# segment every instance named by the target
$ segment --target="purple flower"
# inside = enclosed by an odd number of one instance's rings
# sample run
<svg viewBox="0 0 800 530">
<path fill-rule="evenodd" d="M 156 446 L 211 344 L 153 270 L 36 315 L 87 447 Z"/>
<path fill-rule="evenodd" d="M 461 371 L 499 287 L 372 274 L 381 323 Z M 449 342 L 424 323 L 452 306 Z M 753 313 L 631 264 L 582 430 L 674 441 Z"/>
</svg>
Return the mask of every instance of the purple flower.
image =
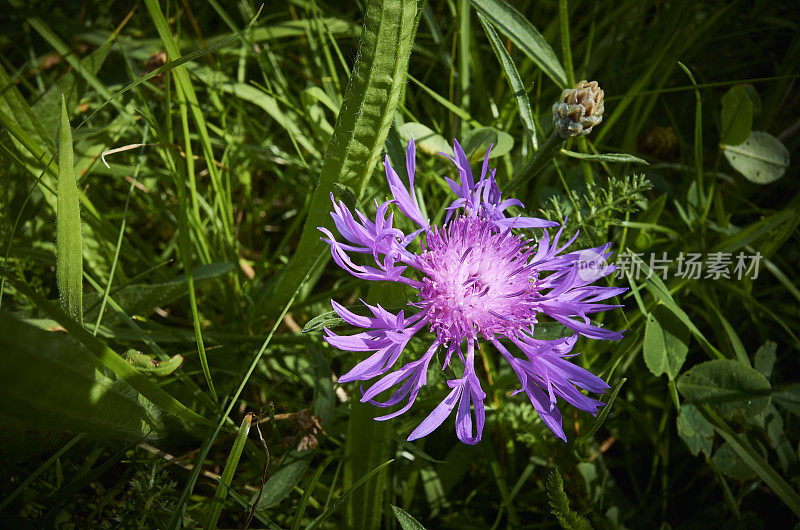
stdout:
<svg viewBox="0 0 800 530">
<path fill-rule="evenodd" d="M 451 392 L 409 436 L 409 441 L 425 436 L 439 427 L 456 408 L 455 423 L 458 439 L 471 445 L 480 441 L 485 420 L 484 400 L 486 396 L 475 370 L 476 343 L 481 336 L 505 358 L 521 382 L 516 393 L 524 391 L 542 420 L 560 438 L 566 441 L 556 397 L 594 415 L 603 403 L 582 394 L 579 389 L 601 394 L 610 387 L 604 381 L 568 360 L 579 335 L 594 339 L 619 340 L 622 334 L 595 326 L 588 315 L 620 306 L 601 302 L 622 293 L 626 289 L 591 285 L 615 270 L 607 261 L 610 245 L 564 253 L 578 235 L 561 244 L 562 226 L 552 238 L 546 230 L 537 242 L 511 229 L 550 228 L 559 224 L 536 218 L 505 215 L 508 206 L 524 207 L 517 199 L 503 199 L 495 180 L 495 170 L 488 167 L 489 152 L 484 159 L 479 180 L 475 181 L 467 157 L 458 142 L 453 145 L 460 182 L 445 179 L 457 198 L 448 208 L 443 226 L 432 226 L 422 213 L 414 190 L 415 146 L 412 139 L 407 149 L 408 188 L 390 165 L 387 155 L 384 165 L 393 199 L 376 205 L 377 211 L 374 221 L 358 210 L 355 217 L 342 202 L 333 201 L 332 220 L 346 243 L 337 241 L 331 232 L 321 227 L 336 263 L 355 276 L 367 280 L 400 282 L 415 288 L 419 295 L 408 304 L 418 310 L 412 315 L 394 314 L 379 306 L 365 305 L 374 316 L 359 316 L 332 300 L 333 309 L 348 323 L 366 331 L 344 337 L 325 329 L 325 340 L 336 349 L 365 353 L 367 357 L 338 380 L 342 382 L 377 380 L 363 394 L 361 400 L 383 408 L 405 403 L 400 409 L 375 419 L 385 420 L 406 412 L 414 403 L 421 388 L 427 384 L 427 374 L 433 356 L 441 349 L 445 355 L 443 366 L 448 367 L 456 356 L 463 365 L 462 377 L 447 381 Z M 436 336 L 423 356 L 396 367 L 410 338 L 426 327 Z M 575 334 L 558 340 L 535 340 L 533 332 L 541 314 L 560 322 Z M 420 227 L 408 235 L 393 226 L 392 205 Z M 376 267 L 360 265 L 352 261 L 350 253 L 372 254 Z M 385 401 L 376 401 L 377 396 L 393 388 L 397 390 Z M 408 246 L 419 237 L 420 252 L 410 251 Z M 512 346 L 523 354 L 518 358 L 508 348 Z"/>
</svg>

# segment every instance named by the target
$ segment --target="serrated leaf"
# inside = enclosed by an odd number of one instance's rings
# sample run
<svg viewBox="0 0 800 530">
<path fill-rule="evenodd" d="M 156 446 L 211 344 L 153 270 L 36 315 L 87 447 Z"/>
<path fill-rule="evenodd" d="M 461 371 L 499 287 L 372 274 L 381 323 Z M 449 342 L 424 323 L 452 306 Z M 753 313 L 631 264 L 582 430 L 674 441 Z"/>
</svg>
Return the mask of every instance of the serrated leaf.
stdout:
<svg viewBox="0 0 800 530">
<path fill-rule="evenodd" d="M 413 122 L 403 123 L 397 128 L 404 146 L 412 139 L 414 139 L 416 147 L 419 151 L 427 155 L 436 156 L 441 152 L 451 156 L 453 155 L 453 147 L 443 137 L 432 130 L 424 124 Z"/>
<path fill-rule="evenodd" d="M 693 405 L 685 403 L 680 408 L 680 412 L 676 420 L 678 434 L 687 446 L 692 455 L 697 456 L 701 451 L 710 457 L 713 446 L 714 431 L 712 426 Z"/>
<path fill-rule="evenodd" d="M 405 511 L 400 508 L 396 506 L 392 505 L 391 507 L 395 516 L 395 517 L 403 530 L 425 530 L 425 527 L 421 524 L 412 516 Z"/>
<path fill-rule="evenodd" d="M 463 148 L 470 162 L 475 163 L 483 160 L 488 149 L 492 147 L 489 157 L 491 159 L 502 156 L 508 153 L 513 149 L 514 141 L 513 137 L 507 133 L 491 127 L 483 127 L 473 130 L 468 133 L 465 139 Z"/>
<path fill-rule="evenodd" d="M 726 92 L 722 99 L 720 142 L 724 144 L 735 145 L 745 142 L 749 136 L 751 131 L 753 118 L 753 104 L 749 95 L 743 85 L 736 85 Z"/>
<path fill-rule="evenodd" d="M 349 326 L 351 325 L 346 322 L 334 311 L 329 311 L 311 319 L 302 329 L 301 333 L 320 332 L 323 328 L 334 329 Z M 369 310 L 363 305 L 357 306 L 348 306 L 347 309 L 355 314 L 365 316 L 373 316 Z M 396 313 L 403 309 L 402 305 L 395 307 L 384 307 L 388 312 Z"/>
<path fill-rule="evenodd" d="M 737 145 L 721 144 L 725 156 L 729 163 L 749 181 L 759 184 L 768 184 L 781 178 L 790 164 L 790 156 L 788 150 L 777 138 L 763 131 L 752 131 L 745 141 Z"/>
<path fill-rule="evenodd" d="M 483 15 L 502 33 L 508 37 L 549 77 L 561 88 L 565 88 L 567 83 L 566 73 L 553 50 L 538 29 L 510 4 L 502 0 L 469 0 L 475 9 Z"/>
<path fill-rule="evenodd" d="M 704 362 L 693 367 L 678 378 L 677 388 L 687 401 L 696 404 L 708 404 L 722 416 L 729 419 L 733 418 L 746 419 L 763 413 L 769 404 L 772 392 L 769 383 L 758 371 L 736 360 L 724 359 Z"/>
<path fill-rule="evenodd" d="M 43 426 L 75 432 L 85 432 L 99 438 L 154 439 L 164 430 L 159 411 L 122 380 L 113 380 L 96 370 L 90 354 L 65 333 L 44 331 L 21 321 L 4 312 L 0 312 L 0 349 L 3 353 L 3 368 L 0 372 L 0 410 L 4 416 L 19 419 L 31 428 L 39 429 Z"/>
<path fill-rule="evenodd" d="M 655 376 L 666 374 L 670 380 L 674 379 L 679 373 L 687 354 L 690 335 L 689 331 L 686 327 L 672 312 L 662 305 L 657 305 L 649 315 L 648 313 L 643 343 L 643 354 L 646 365 Z"/>
<path fill-rule="evenodd" d="M 554 469 L 549 476 L 547 482 L 547 493 L 548 501 L 551 507 L 551 512 L 557 519 L 564 530 L 590 530 L 592 527 L 586 519 L 570 508 L 568 499 L 564 490 L 564 486 L 562 478 L 558 470 Z"/>
<path fill-rule="evenodd" d="M 83 318 L 82 295 L 83 276 L 80 207 L 78 189 L 74 170 L 72 134 L 65 102 L 62 95 L 61 120 L 59 128 L 59 145 L 56 223 L 56 273 L 61 307 L 74 319 L 81 323 Z"/>
</svg>

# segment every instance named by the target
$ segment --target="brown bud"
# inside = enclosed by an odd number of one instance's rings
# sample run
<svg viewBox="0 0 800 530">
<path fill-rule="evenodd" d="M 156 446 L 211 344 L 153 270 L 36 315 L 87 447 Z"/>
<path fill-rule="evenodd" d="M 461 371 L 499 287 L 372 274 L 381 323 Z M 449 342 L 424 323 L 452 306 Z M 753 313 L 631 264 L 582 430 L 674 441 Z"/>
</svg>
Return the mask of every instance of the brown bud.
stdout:
<svg viewBox="0 0 800 530">
<path fill-rule="evenodd" d="M 589 82 L 582 80 L 573 89 L 565 89 L 553 107 L 553 120 L 555 129 L 561 137 L 588 135 L 594 126 L 601 122 L 604 110 L 604 93 L 596 81 Z"/>
</svg>

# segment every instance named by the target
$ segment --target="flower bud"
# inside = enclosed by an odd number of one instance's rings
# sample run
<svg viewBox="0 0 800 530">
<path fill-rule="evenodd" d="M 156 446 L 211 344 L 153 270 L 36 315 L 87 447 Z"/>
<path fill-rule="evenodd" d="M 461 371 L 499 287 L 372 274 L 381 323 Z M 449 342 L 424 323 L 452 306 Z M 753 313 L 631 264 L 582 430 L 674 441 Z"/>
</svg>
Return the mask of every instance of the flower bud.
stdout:
<svg viewBox="0 0 800 530">
<path fill-rule="evenodd" d="M 594 126 L 601 122 L 604 110 L 604 93 L 596 81 L 589 82 L 582 80 L 573 89 L 565 89 L 553 107 L 553 116 L 554 128 L 561 137 L 588 135 Z"/>
</svg>

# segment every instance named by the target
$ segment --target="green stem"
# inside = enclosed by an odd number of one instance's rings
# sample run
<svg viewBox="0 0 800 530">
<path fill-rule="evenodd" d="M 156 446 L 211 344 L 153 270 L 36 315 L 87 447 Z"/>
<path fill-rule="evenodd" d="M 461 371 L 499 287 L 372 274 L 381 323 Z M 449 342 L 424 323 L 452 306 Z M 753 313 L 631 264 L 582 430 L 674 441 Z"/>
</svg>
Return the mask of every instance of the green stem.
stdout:
<svg viewBox="0 0 800 530">
<path fill-rule="evenodd" d="M 508 187 L 509 193 L 513 192 L 521 185 L 537 176 L 547 164 L 552 161 L 558 151 L 562 148 L 565 143 L 565 139 L 560 136 L 554 131 L 551 134 L 529 162 L 512 181 Z"/>
</svg>

